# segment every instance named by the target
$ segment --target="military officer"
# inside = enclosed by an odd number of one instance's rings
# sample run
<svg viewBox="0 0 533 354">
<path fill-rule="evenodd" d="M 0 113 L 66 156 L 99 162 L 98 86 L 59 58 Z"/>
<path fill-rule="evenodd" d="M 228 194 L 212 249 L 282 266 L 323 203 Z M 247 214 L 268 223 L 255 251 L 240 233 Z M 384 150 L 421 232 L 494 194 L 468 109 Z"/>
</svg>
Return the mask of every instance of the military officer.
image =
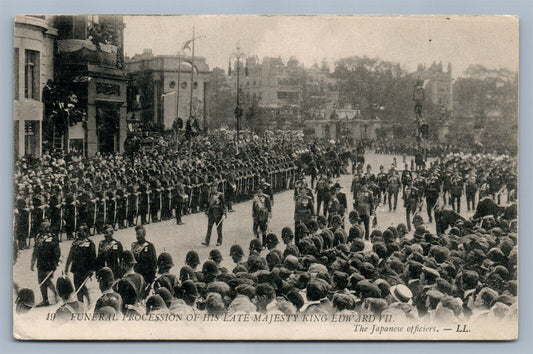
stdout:
<svg viewBox="0 0 533 354">
<path fill-rule="evenodd" d="M 382 164 L 380 167 L 380 171 L 377 176 L 376 178 L 379 189 L 379 195 L 380 203 L 386 204 L 387 198 L 388 177 L 386 173 L 384 171 L 384 167 Z"/>
<path fill-rule="evenodd" d="M 131 244 L 131 250 L 137 263 L 135 265 L 135 272 L 142 275 L 147 284 L 150 284 L 155 278 L 157 267 L 156 251 L 154 245 L 150 242 L 146 240 L 146 231 L 144 225 L 139 225 L 135 227 L 137 241 Z"/>
<path fill-rule="evenodd" d="M 50 288 L 57 299 L 57 292 L 51 280 L 54 272 L 58 265 L 61 253 L 57 237 L 49 232 L 50 223 L 48 221 L 44 221 L 41 225 L 40 230 L 36 238 L 32 255 L 31 264 L 31 270 L 34 271 L 35 264 L 37 264 L 38 280 L 43 301 L 38 305 L 38 307 L 50 305 L 48 298 L 48 288 Z"/>
<path fill-rule="evenodd" d="M 117 278 L 121 277 L 120 261 L 119 259 L 121 254 L 123 250 L 123 247 L 121 243 L 113 238 L 114 229 L 113 229 L 112 225 L 108 224 L 104 228 L 104 240 L 100 241 L 98 248 L 97 264 L 98 268 L 109 267 Z"/>
<path fill-rule="evenodd" d="M 91 277 L 96 268 L 96 252 L 94 243 L 89 238 L 89 232 L 88 228 L 84 223 L 79 227 L 78 238 L 72 243 L 65 267 L 65 272 L 67 275 L 70 269 L 74 276 L 74 285 L 78 292 L 78 301 L 83 302 L 83 298 L 86 297 L 89 304 L 90 304 L 89 294 L 85 284 L 88 278 Z"/>
<path fill-rule="evenodd" d="M 272 208 L 270 198 L 267 194 L 263 193 L 263 188 L 261 184 L 257 187 L 257 192 L 253 200 L 252 206 L 253 228 L 254 237 L 259 238 L 259 232 L 261 232 L 262 239 L 262 243 L 264 244 L 267 230 L 268 219 L 272 217 Z"/>
<path fill-rule="evenodd" d="M 205 240 L 202 245 L 208 246 L 210 242 L 211 234 L 213 226 L 216 224 L 217 232 L 217 246 L 221 245 L 223 240 L 222 229 L 223 217 L 227 217 L 227 211 L 226 204 L 224 200 L 223 194 L 217 190 L 218 187 L 216 183 L 212 183 L 210 194 L 208 200 L 208 205 L 206 211 L 208 218 L 208 224 L 206 236 Z"/>
</svg>

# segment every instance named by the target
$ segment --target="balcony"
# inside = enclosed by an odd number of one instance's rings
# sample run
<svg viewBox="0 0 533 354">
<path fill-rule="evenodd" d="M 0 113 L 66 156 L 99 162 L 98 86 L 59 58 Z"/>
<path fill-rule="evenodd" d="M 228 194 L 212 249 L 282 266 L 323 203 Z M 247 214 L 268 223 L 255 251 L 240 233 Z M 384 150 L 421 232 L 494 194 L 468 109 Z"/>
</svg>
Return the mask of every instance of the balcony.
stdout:
<svg viewBox="0 0 533 354">
<path fill-rule="evenodd" d="M 63 64 L 80 64 L 84 65 L 91 64 L 100 66 L 117 67 L 117 46 L 101 43 L 97 46 L 89 40 L 77 39 L 66 39 L 57 41 L 58 47 L 58 53 Z"/>
</svg>

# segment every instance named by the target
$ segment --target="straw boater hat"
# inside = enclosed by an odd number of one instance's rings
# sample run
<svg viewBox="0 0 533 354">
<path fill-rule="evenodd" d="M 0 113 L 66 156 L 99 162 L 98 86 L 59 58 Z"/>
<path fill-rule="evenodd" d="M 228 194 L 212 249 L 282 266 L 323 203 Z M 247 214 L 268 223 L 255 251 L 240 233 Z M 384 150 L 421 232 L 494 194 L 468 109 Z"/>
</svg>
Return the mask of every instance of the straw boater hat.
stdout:
<svg viewBox="0 0 533 354">
<path fill-rule="evenodd" d="M 393 286 L 390 288 L 390 293 L 394 299 L 400 302 L 411 304 L 412 302 L 412 297 L 413 295 L 410 289 L 406 286 L 402 284 L 398 284 Z"/>
</svg>

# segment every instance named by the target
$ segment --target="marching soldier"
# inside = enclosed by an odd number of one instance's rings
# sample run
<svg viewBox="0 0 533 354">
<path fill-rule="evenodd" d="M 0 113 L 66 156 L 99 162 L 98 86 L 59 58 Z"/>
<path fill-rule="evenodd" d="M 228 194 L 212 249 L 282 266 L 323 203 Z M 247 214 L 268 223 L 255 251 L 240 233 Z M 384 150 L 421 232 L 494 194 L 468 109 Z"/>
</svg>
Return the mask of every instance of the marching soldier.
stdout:
<svg viewBox="0 0 533 354">
<path fill-rule="evenodd" d="M 364 224 L 365 228 L 365 238 L 369 241 L 370 229 L 370 218 L 374 210 L 374 201 L 373 194 L 368 189 L 367 183 L 363 183 L 360 188 L 356 195 L 354 202 L 354 208 L 358 213 L 361 220 Z"/>
<path fill-rule="evenodd" d="M 49 306 L 50 304 L 48 298 L 48 288 L 50 288 L 57 300 L 57 292 L 51 280 L 54 272 L 58 266 L 61 253 L 57 237 L 49 232 L 50 223 L 48 221 L 44 221 L 40 227 L 40 231 L 37 235 L 35 242 L 31 260 L 31 271 L 34 271 L 35 264 L 37 265 L 38 279 L 43 301 L 36 307 Z"/>
<path fill-rule="evenodd" d="M 416 214 L 418 208 L 421 201 L 421 196 L 417 188 L 413 186 L 408 186 L 405 190 L 404 197 L 403 196 L 404 201 L 404 205 L 406 210 L 406 220 L 407 226 L 409 233 L 411 230 L 411 224 L 410 220 L 411 214 Z"/>
<path fill-rule="evenodd" d="M 425 195 L 426 199 L 426 205 L 429 223 L 432 223 L 433 219 L 434 210 L 437 201 L 439 197 L 440 189 L 440 181 L 436 175 L 432 174 L 428 179 L 426 191 Z"/>
<path fill-rule="evenodd" d="M 377 176 L 377 182 L 379 189 L 379 195 L 380 203 L 386 204 L 387 198 L 388 177 L 386 173 L 384 171 L 384 167 L 382 164 L 380 167 L 380 172 Z"/>
<path fill-rule="evenodd" d="M 208 205 L 206 211 L 208 218 L 208 224 L 206 236 L 205 240 L 201 245 L 209 246 L 211 235 L 212 229 L 214 225 L 216 225 L 217 231 L 217 241 L 216 246 L 221 246 L 223 239 L 222 231 L 223 217 L 227 217 L 227 211 L 225 201 L 222 193 L 218 192 L 216 183 L 212 183 L 210 194 L 208 200 Z"/>
<path fill-rule="evenodd" d="M 405 190 L 407 186 L 410 186 L 413 180 L 412 172 L 409 169 L 408 164 L 405 164 L 404 169 L 402 172 L 401 176 L 402 190 L 402 195 L 405 195 Z"/>
<path fill-rule="evenodd" d="M 315 191 L 316 193 L 317 204 L 316 215 L 320 215 L 320 209 L 323 203 L 323 215 L 326 216 L 326 212 L 328 207 L 330 195 L 330 185 L 329 187 L 330 182 L 328 178 L 322 175 L 320 175 L 317 182 Z"/>
<path fill-rule="evenodd" d="M 295 212 L 294 216 L 295 220 L 295 231 L 297 226 L 301 223 L 306 224 L 313 219 L 314 211 L 313 201 L 311 197 L 304 191 L 306 190 L 301 190 L 301 193 L 297 196 L 295 206 Z M 296 243 L 299 243 L 299 240 L 296 240 Z"/>
<path fill-rule="evenodd" d="M 387 185 L 388 183 L 388 192 L 389 198 L 388 202 L 389 206 L 389 212 L 396 211 L 397 205 L 398 196 L 401 183 L 401 179 L 393 165 L 389 173 L 388 180 Z M 394 201 L 392 204 L 392 199 Z"/>
<path fill-rule="evenodd" d="M 452 176 L 451 183 L 451 190 L 450 190 L 452 209 L 455 211 L 460 214 L 460 210 L 461 198 L 463 191 L 464 185 L 462 177 L 460 176 L 458 172 L 457 171 L 453 177 Z"/>
<path fill-rule="evenodd" d="M 477 192 L 477 178 L 475 174 L 472 169 L 468 172 L 468 173 L 465 178 L 466 182 L 465 187 L 465 192 L 467 204 L 467 211 L 474 210 L 476 206 L 475 201 L 475 196 Z"/>
<path fill-rule="evenodd" d="M 65 274 L 69 273 L 69 267 L 74 276 L 74 286 L 78 291 L 77 296 L 79 301 L 83 303 L 83 298 L 86 297 L 89 304 L 91 303 L 86 285 L 87 280 L 91 277 L 96 268 L 96 252 L 94 243 L 88 238 L 89 234 L 88 226 L 84 225 L 80 225 L 77 239 L 72 243 L 65 267 Z"/>
<path fill-rule="evenodd" d="M 112 270 L 114 275 L 118 278 L 122 276 L 121 272 L 120 263 L 120 255 L 122 254 L 123 248 L 122 244 L 118 241 L 113 238 L 114 229 L 111 224 L 107 224 L 104 229 L 104 240 L 100 241 L 98 248 L 97 265 L 99 269 L 103 267 L 108 267 Z"/>
<path fill-rule="evenodd" d="M 261 232 L 262 238 L 262 242 L 264 245 L 267 231 L 268 220 L 272 215 L 272 210 L 270 198 L 267 194 L 263 193 L 263 188 L 260 184 L 257 188 L 257 193 L 254 197 L 252 206 L 253 228 L 254 237 L 259 238 L 259 232 Z"/>
<path fill-rule="evenodd" d="M 422 174 L 421 170 L 417 170 L 416 175 L 416 176 L 413 182 L 413 186 L 417 188 L 419 192 L 421 200 L 425 195 L 427 184 L 426 180 L 425 179 L 422 175 Z M 420 203 L 419 207 L 419 211 L 421 211 L 422 206 Z"/>
</svg>

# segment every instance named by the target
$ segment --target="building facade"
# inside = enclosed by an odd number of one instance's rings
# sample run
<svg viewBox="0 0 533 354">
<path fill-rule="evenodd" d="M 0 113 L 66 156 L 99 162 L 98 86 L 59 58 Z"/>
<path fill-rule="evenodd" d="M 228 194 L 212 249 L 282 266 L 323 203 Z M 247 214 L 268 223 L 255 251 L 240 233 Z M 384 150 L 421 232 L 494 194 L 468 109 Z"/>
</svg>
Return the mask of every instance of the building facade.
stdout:
<svg viewBox="0 0 533 354">
<path fill-rule="evenodd" d="M 304 69 L 293 56 L 285 65 L 280 58 L 264 57 L 260 64 L 258 57 L 249 57 L 238 65 L 237 60 L 230 64 L 231 70 L 228 76 L 228 82 L 233 90 L 237 91 L 237 76 L 239 76 L 239 83 L 242 96 L 243 105 L 249 105 L 255 101 L 262 108 L 268 109 L 271 113 L 272 117 L 278 117 L 285 116 L 298 117 L 300 110 L 300 101 L 302 97 L 302 73 Z"/>
<path fill-rule="evenodd" d="M 445 110 L 449 112 L 453 111 L 453 90 L 452 67 L 451 63 L 448 63 L 446 72 L 443 70 L 443 66 L 441 62 L 437 63 L 433 62 L 427 69 L 425 65 L 419 64 L 414 76 L 425 82 L 425 99 L 428 100 L 434 104 L 444 108 Z"/>
<path fill-rule="evenodd" d="M 126 125 L 127 77 L 124 71 L 123 37 L 124 27 L 122 16 L 116 15 L 90 16 L 85 15 L 56 16 L 55 23 L 58 33 L 56 47 L 55 84 L 71 97 L 76 97 L 71 101 L 75 108 L 83 112 L 83 118 L 74 119 L 69 112 L 61 118 L 66 131 L 54 130 L 53 147 L 67 152 L 75 151 L 86 156 L 94 156 L 97 152 L 104 153 L 123 152 L 127 131 Z M 63 139 L 58 139 L 58 134 L 62 134 Z"/>
<path fill-rule="evenodd" d="M 15 18 L 14 29 L 14 154 L 16 158 L 26 155 L 34 157 L 40 157 L 42 152 L 42 128 L 44 109 L 42 99 L 42 91 L 48 81 L 54 79 L 54 44 L 57 32 L 53 25 L 51 16 L 30 16 L 22 15 Z"/>
<path fill-rule="evenodd" d="M 138 118 L 150 121 L 169 130 L 178 116 L 184 123 L 191 115 L 201 121 L 206 119 L 205 98 L 210 72 L 204 57 L 194 57 L 194 70 L 191 84 L 192 57 L 180 54 L 176 55 L 154 55 L 150 49 L 145 49 L 143 53 L 125 59 L 125 69 L 131 79 L 132 85 L 132 91 L 136 97 L 135 107 L 130 113 Z"/>
</svg>

